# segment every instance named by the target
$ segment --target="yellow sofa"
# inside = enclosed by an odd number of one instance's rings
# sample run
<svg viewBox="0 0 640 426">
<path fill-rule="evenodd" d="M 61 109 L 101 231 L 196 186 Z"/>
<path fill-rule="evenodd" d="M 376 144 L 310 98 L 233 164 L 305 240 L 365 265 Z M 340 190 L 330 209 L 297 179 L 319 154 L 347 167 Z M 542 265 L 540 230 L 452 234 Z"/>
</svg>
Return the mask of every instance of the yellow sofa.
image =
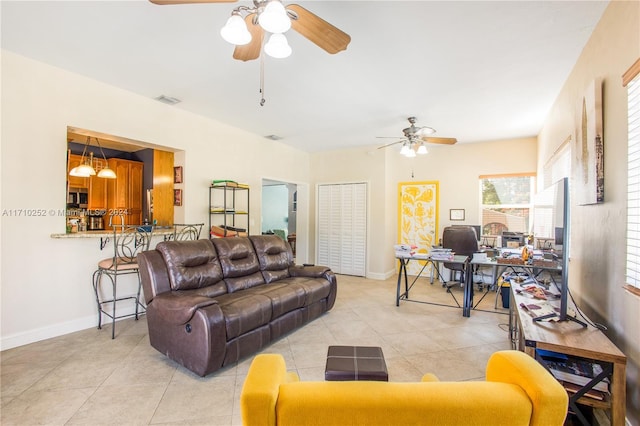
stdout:
<svg viewBox="0 0 640 426">
<path fill-rule="evenodd" d="M 363 381 L 300 382 L 296 373 L 287 373 L 284 359 L 279 354 L 264 354 L 256 356 L 252 362 L 241 393 L 241 409 L 243 424 L 247 426 L 265 426 L 286 425 L 299 426 L 322 425 L 404 425 L 510 425 L 552 426 L 563 424 L 567 412 L 568 398 L 566 391 L 540 364 L 526 354 L 516 351 L 499 351 L 491 356 L 486 369 L 486 381 L 441 382 L 432 374 L 425 375 L 419 383 L 402 383 Z"/>
</svg>

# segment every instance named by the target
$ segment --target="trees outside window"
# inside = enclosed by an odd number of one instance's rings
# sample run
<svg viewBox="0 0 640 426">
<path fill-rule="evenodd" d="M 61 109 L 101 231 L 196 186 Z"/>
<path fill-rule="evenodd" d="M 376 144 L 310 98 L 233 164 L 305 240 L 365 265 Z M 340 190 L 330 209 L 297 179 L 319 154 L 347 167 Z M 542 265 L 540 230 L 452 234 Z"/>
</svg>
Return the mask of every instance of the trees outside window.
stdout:
<svg viewBox="0 0 640 426">
<path fill-rule="evenodd" d="M 520 174 L 516 175 L 493 175 L 480 177 L 482 223 L 482 235 L 499 235 L 504 231 L 529 233 L 530 230 L 533 198 L 535 191 L 535 176 L 531 174 Z"/>
</svg>

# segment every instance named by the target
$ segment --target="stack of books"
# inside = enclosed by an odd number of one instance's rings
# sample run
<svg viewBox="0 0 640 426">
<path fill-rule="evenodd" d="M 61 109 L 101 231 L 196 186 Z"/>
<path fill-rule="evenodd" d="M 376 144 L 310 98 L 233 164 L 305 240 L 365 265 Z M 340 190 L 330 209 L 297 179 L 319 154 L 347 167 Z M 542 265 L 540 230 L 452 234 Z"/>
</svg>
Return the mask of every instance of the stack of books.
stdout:
<svg viewBox="0 0 640 426">
<path fill-rule="evenodd" d="M 454 253 L 451 249 L 438 247 L 433 247 L 435 248 L 432 248 L 430 257 L 434 260 L 446 261 L 450 261 L 454 259 Z"/>
<path fill-rule="evenodd" d="M 233 237 L 239 236 L 244 237 L 248 236 L 246 229 L 242 228 L 221 225 L 217 226 L 212 224 L 210 233 L 212 238 Z"/>
<path fill-rule="evenodd" d="M 230 208 L 225 208 L 221 206 L 214 206 L 210 208 L 210 213 L 234 213 L 236 212 L 234 208 L 228 207 Z"/>
<path fill-rule="evenodd" d="M 248 184 L 241 183 L 231 180 L 221 179 L 223 180 L 213 180 L 212 182 L 212 186 L 232 187 L 243 188 L 249 188 Z"/>
<path fill-rule="evenodd" d="M 603 371 L 602 367 L 598 362 L 551 351 L 536 349 L 536 357 L 552 374 L 565 388 L 569 393 L 576 393 L 591 381 L 595 377 Z M 605 378 L 596 384 L 583 396 L 598 400 L 602 400 L 606 399 L 609 392 L 609 379 Z"/>
</svg>

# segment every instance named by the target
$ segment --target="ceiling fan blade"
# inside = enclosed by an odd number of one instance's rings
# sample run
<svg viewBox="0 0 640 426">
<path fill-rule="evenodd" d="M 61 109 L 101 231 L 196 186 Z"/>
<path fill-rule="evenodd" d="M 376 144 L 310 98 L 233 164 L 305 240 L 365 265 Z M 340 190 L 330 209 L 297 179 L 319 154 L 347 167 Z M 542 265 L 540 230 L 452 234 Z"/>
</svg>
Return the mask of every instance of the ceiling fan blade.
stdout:
<svg viewBox="0 0 640 426">
<path fill-rule="evenodd" d="M 226 3 L 235 2 L 238 0 L 149 0 L 151 3 L 159 5 L 165 5 L 184 4 L 207 3 Z"/>
<path fill-rule="evenodd" d="M 402 139 L 397 141 L 378 147 L 377 149 L 382 149 L 390 146 L 395 145 L 399 143 L 404 143 L 405 141 L 406 140 Z"/>
<path fill-rule="evenodd" d="M 245 22 L 252 37 L 251 41 L 245 45 L 237 45 L 233 54 L 234 59 L 245 61 L 254 60 L 260 56 L 264 34 L 264 30 L 256 23 L 253 20 L 256 14 L 252 13 L 245 17 Z"/>
<path fill-rule="evenodd" d="M 297 19 L 291 19 L 293 29 L 318 46 L 331 54 L 335 54 L 346 49 L 351 40 L 350 36 L 311 12 L 299 5 L 292 4 L 287 6 L 287 9 L 293 12 L 297 15 Z"/>
<path fill-rule="evenodd" d="M 439 144 L 452 145 L 458 142 L 456 138 L 433 137 L 422 137 L 421 139 L 426 142 L 435 144 Z"/>
</svg>

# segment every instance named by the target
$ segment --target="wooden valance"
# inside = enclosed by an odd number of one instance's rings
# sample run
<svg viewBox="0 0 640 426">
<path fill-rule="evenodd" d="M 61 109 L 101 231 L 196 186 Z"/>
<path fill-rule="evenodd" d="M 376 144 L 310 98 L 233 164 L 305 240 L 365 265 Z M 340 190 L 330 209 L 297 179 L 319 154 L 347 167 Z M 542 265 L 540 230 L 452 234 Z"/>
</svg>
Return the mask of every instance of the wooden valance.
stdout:
<svg viewBox="0 0 640 426">
<path fill-rule="evenodd" d="M 630 81 L 634 79 L 639 73 L 640 75 L 640 59 L 639 57 L 632 66 L 624 73 L 622 77 L 623 81 L 623 86 L 626 87 Z"/>
</svg>

